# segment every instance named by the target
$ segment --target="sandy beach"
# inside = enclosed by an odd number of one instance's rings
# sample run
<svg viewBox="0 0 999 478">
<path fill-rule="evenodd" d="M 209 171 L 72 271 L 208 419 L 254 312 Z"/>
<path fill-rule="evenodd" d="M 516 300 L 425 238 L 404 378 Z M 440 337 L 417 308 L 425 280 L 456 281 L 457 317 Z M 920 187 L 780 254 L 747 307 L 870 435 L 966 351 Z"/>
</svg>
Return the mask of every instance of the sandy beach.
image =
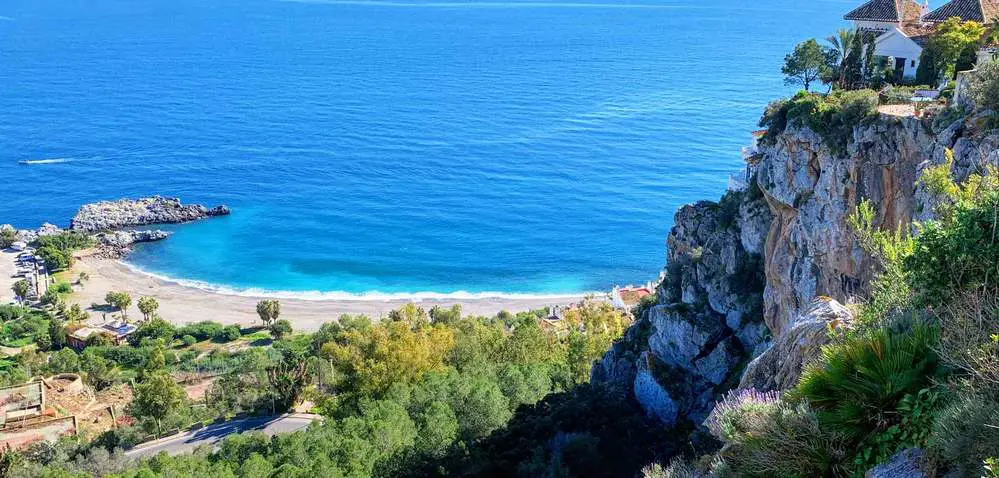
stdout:
<svg viewBox="0 0 999 478">
<path fill-rule="evenodd" d="M 139 313 L 134 304 L 141 295 L 155 297 L 160 305 L 158 313 L 165 319 L 178 324 L 209 320 L 230 324 L 251 325 L 260 323 L 254 307 L 261 298 L 220 293 L 167 281 L 136 271 L 117 261 L 88 257 L 77 261 L 73 269 L 73 277 L 85 271 L 90 277 L 82 286 L 74 285 L 74 292 L 69 298 L 69 303 L 78 303 L 86 309 L 93 304 L 103 304 L 105 294 L 112 290 L 129 292 L 134 299 L 130 317 L 138 317 Z M 428 310 L 436 305 L 449 307 L 454 304 L 460 304 L 465 315 L 493 315 L 503 310 L 518 312 L 554 305 L 571 304 L 584 298 L 580 295 L 554 298 L 498 298 L 431 300 L 310 300 L 281 297 L 281 318 L 290 320 L 295 330 L 313 331 L 326 322 L 333 321 L 343 314 L 363 314 L 373 318 L 380 318 L 402 305 L 412 302 Z M 14 262 L 4 256 L 4 267 Z M 100 312 L 89 311 L 94 318 L 100 317 Z"/>
</svg>

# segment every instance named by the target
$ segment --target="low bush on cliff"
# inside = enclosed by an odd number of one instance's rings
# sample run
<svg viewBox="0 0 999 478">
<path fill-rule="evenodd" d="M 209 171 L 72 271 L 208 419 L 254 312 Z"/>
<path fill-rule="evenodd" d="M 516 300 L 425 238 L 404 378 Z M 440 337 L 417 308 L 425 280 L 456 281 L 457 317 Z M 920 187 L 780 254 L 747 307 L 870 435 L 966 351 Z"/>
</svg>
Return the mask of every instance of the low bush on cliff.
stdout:
<svg viewBox="0 0 999 478">
<path fill-rule="evenodd" d="M 973 174 L 961 185 L 956 185 L 948 175 L 951 161 L 931 170 L 926 181 L 930 190 L 938 196 L 940 203 L 935 209 L 938 219 L 922 224 L 912 254 L 905 258 L 904 265 L 910 271 L 912 284 L 921 304 L 930 306 L 943 304 L 964 291 L 995 287 L 999 268 L 999 240 L 996 229 L 996 212 L 999 208 L 999 170 L 988 168 L 985 174 Z"/>
<path fill-rule="evenodd" d="M 785 130 L 788 125 L 807 127 L 818 134 L 832 153 L 839 156 L 845 153 L 854 128 L 868 123 L 877 118 L 878 94 L 872 90 L 859 90 L 851 91 L 839 90 L 827 95 L 815 93 L 800 92 L 790 99 L 772 103 L 767 109 L 759 124 L 767 129 L 767 133 L 762 140 L 764 144 L 774 144 L 777 136 Z"/>
<path fill-rule="evenodd" d="M 830 476 L 839 474 L 843 466 L 845 457 L 845 442 L 838 434 L 830 433 L 821 426 L 818 415 L 806 401 L 790 402 L 781 398 L 776 392 L 760 393 L 752 389 L 731 393 L 717 405 L 706 425 L 713 435 L 725 444 L 719 456 L 738 476 L 755 477 L 799 477 Z"/>
<path fill-rule="evenodd" d="M 959 476 L 976 476 L 982 469 L 982 461 L 988 457 L 999 456 L 999 402 L 996 398 L 973 393 L 966 393 L 941 412 L 933 425 L 931 444 L 934 450 L 959 472 Z"/>
<path fill-rule="evenodd" d="M 978 66 L 976 74 L 971 77 L 969 88 L 969 95 L 979 109 L 999 110 L 999 60 L 995 59 L 984 64 Z"/>
</svg>

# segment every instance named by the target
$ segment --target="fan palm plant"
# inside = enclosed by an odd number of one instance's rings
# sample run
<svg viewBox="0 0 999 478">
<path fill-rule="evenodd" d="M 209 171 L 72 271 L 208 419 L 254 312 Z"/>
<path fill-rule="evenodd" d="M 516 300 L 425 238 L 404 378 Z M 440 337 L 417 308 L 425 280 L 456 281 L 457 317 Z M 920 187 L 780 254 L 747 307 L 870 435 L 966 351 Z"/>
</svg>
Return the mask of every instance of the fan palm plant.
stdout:
<svg viewBox="0 0 999 478">
<path fill-rule="evenodd" d="M 898 407 L 904 397 L 931 386 L 934 378 L 941 373 L 941 365 L 934 348 L 938 342 L 939 332 L 935 327 L 918 325 L 905 332 L 897 332 L 887 329 L 878 329 L 860 337 L 855 337 L 824 349 L 822 359 L 804 373 L 795 391 L 795 395 L 808 401 L 817 411 L 820 424 L 826 429 L 858 441 L 900 422 Z"/>
<path fill-rule="evenodd" d="M 844 80 L 845 69 L 844 67 L 857 33 L 854 29 L 843 28 L 838 30 L 836 34 L 827 37 L 826 40 L 837 54 L 838 65 L 837 69 L 840 83 Z"/>
</svg>

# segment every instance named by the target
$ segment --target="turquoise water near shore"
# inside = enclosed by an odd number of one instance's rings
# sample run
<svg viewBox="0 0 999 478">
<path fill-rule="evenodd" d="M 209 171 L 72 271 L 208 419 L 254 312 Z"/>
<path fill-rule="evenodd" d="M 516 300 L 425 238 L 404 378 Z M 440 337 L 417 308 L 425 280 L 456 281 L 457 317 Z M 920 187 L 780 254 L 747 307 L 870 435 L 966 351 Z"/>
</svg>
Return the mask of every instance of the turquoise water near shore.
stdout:
<svg viewBox="0 0 999 478">
<path fill-rule="evenodd" d="M 242 292 L 281 291 L 308 295 L 505 293 L 554 294 L 607 289 L 611 285 L 652 279 L 664 264 L 664 239 L 678 205 L 723 194 L 729 174 L 741 168 L 740 152 L 768 100 L 789 93 L 779 75 L 781 60 L 798 40 L 830 34 L 856 2 L 769 0 L 538 2 L 183 0 L 7 0 L 0 5 L 0 137 L 0 221 L 33 228 L 45 220 L 65 224 L 82 202 L 162 193 L 191 202 L 232 205 L 233 216 L 174 227 L 170 240 L 140 247 L 128 261 L 138 269 L 208 287 Z"/>
</svg>

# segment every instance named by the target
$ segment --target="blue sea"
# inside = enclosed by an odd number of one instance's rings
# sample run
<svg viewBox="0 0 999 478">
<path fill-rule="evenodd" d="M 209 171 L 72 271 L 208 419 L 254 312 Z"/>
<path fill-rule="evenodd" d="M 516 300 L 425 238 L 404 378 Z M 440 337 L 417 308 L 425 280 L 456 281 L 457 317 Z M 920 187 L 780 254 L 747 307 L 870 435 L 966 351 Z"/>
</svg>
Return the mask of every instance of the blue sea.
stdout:
<svg viewBox="0 0 999 478">
<path fill-rule="evenodd" d="M 740 153 L 768 100 L 791 93 L 779 74 L 783 57 L 799 40 L 830 35 L 856 0 L 569 0 L 565 1 L 107 0 L 3 0 L 0 7 L 0 222 L 33 228 L 46 221 L 65 225 L 83 202 L 160 194 L 195 203 L 231 205 L 232 216 L 173 227 L 170 240 L 141 246 L 127 261 L 142 271 L 223 290 L 291 294 L 556 294 L 598 290 L 653 279 L 664 265 L 665 239 L 677 206 L 724 193 L 729 175 L 741 169 Z"/>
</svg>

